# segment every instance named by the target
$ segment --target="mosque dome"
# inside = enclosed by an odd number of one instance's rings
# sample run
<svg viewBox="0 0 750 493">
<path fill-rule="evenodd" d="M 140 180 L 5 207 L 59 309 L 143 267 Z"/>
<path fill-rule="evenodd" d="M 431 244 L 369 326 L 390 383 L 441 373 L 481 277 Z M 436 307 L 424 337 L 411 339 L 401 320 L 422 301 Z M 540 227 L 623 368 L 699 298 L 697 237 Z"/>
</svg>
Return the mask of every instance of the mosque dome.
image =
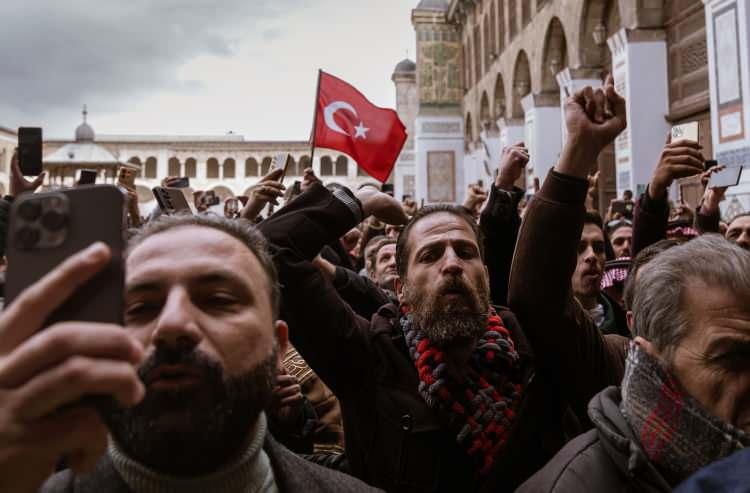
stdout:
<svg viewBox="0 0 750 493">
<path fill-rule="evenodd" d="M 448 0 L 421 0 L 417 7 L 418 10 L 432 10 L 447 11 L 449 7 Z"/>
<path fill-rule="evenodd" d="M 416 71 L 416 63 L 411 60 L 407 58 L 398 63 L 394 69 L 394 73 L 411 73 Z"/>
<path fill-rule="evenodd" d="M 75 142 L 93 142 L 95 138 L 95 133 L 93 129 L 87 122 L 87 114 L 88 114 L 86 106 L 84 104 L 83 113 L 83 123 L 79 125 L 76 129 L 75 134 Z"/>
</svg>

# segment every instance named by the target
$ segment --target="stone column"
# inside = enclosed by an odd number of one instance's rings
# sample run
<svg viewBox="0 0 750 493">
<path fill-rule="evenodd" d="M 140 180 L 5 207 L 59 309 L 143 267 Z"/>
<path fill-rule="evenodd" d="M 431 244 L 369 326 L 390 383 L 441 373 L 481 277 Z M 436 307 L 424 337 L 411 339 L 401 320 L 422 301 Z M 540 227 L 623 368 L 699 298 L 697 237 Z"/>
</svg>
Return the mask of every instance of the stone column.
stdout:
<svg viewBox="0 0 750 493">
<path fill-rule="evenodd" d="M 550 169 L 552 169 L 558 161 L 562 145 L 561 126 L 561 112 L 558 94 L 552 93 L 541 93 L 539 94 L 529 94 L 523 98 L 521 102 L 525 113 L 525 138 L 526 146 L 529 150 L 532 176 L 538 178 L 542 184 Z"/>
<path fill-rule="evenodd" d="M 669 111 L 667 49 L 665 32 L 661 29 L 637 30 L 622 29 L 607 40 L 612 54 L 613 73 L 617 91 L 627 99 L 628 128 L 616 139 L 615 147 L 617 178 L 617 193 L 620 197 L 625 189 L 630 189 L 638 195 L 645 190 L 662 149 L 669 129 L 665 116 Z"/>
<path fill-rule="evenodd" d="M 465 194 L 464 176 L 460 169 L 464 162 L 464 143 L 463 120 L 460 114 L 455 116 L 444 115 L 440 116 L 418 116 L 415 121 L 416 133 L 415 143 L 416 153 L 416 203 L 446 202 L 448 201 L 462 203 Z"/>
<path fill-rule="evenodd" d="M 565 125 L 564 115 L 564 111 L 566 100 L 577 92 L 588 86 L 595 88 L 600 87 L 602 83 L 599 76 L 601 71 L 597 69 L 576 69 L 566 68 L 557 74 L 556 78 L 560 91 L 561 125 L 561 138 L 563 145 L 567 138 L 567 129 Z"/>
<path fill-rule="evenodd" d="M 748 106 L 750 98 L 750 6 L 746 0 L 703 0 L 705 5 L 707 43 L 708 49 L 712 135 L 715 158 L 722 164 L 729 166 L 745 166 L 740 185 L 729 189 L 727 193 L 727 200 L 721 205 L 728 219 L 737 213 L 750 210 L 750 173 L 747 169 L 750 165 L 750 110 Z M 725 209 L 731 204 L 731 210 Z"/>
<path fill-rule="evenodd" d="M 506 147 L 525 140 L 525 132 L 524 121 L 521 119 L 512 119 L 500 118 L 497 122 L 499 130 L 499 144 L 498 167 L 502 150 Z M 534 179 L 527 180 L 523 175 L 515 185 L 522 189 L 527 189 L 527 181 L 529 186 L 530 186 Z"/>
</svg>

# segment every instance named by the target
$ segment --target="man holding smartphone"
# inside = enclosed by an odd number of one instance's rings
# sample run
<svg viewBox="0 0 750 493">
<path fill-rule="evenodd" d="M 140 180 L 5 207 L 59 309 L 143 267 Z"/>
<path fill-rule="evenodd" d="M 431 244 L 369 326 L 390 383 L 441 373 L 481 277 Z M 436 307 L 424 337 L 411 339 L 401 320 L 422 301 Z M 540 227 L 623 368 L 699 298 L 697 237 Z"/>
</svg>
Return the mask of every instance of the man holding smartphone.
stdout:
<svg viewBox="0 0 750 493">
<path fill-rule="evenodd" d="M 67 321 L 49 326 L 44 322 L 54 310 L 109 263 L 112 254 L 103 244 L 95 244 L 71 257 L 17 297 L 0 316 L 0 491 L 82 492 L 87 491 L 279 491 L 283 492 L 374 491 L 363 483 L 302 460 L 276 443 L 267 431 L 264 409 L 271 399 L 276 373 L 287 343 L 287 325 L 277 317 L 279 301 L 276 273 L 264 240 L 248 223 L 210 215 L 164 217 L 145 226 L 131 242 L 126 258 L 125 326 Z M 102 396 L 106 403 L 97 412 L 80 401 L 90 395 Z M 71 467 L 43 483 L 62 456 Z"/>
</svg>

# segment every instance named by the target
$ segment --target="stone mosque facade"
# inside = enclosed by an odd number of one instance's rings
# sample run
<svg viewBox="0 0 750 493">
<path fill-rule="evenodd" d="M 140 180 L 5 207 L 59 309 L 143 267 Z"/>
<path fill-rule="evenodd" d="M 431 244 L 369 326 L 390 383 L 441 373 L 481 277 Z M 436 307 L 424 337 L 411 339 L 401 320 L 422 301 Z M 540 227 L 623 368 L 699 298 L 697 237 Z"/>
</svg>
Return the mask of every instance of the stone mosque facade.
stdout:
<svg viewBox="0 0 750 493">
<path fill-rule="evenodd" d="M 699 122 L 699 139 L 706 154 L 729 166 L 750 165 L 750 68 L 749 2 L 742 0 L 422 0 L 410 15 L 416 33 L 417 57 L 413 74 L 406 74 L 407 60 L 399 64 L 393 76 L 399 96 L 400 114 L 415 114 L 410 142 L 395 173 L 396 191 L 412 191 L 419 202 L 461 201 L 468 185 L 482 180 L 485 185 L 493 179 L 503 146 L 524 140 L 532 158 L 525 178 L 518 185 L 533 193 L 535 180 L 542 181 L 558 159 L 565 136 L 562 107 L 566 97 L 587 85 L 600 86 L 607 74 L 613 73 L 618 91 L 627 97 L 629 127 L 599 158 L 600 183 L 599 200 L 605 210 L 610 199 L 626 190 L 641 192 L 646 188 L 671 125 L 695 121 Z M 745 173 L 741 185 L 730 189 L 724 206 L 725 217 L 750 209 L 750 173 Z M 699 183 L 688 180 L 672 191 L 675 199 L 682 190 L 684 200 L 695 200 Z"/>
</svg>

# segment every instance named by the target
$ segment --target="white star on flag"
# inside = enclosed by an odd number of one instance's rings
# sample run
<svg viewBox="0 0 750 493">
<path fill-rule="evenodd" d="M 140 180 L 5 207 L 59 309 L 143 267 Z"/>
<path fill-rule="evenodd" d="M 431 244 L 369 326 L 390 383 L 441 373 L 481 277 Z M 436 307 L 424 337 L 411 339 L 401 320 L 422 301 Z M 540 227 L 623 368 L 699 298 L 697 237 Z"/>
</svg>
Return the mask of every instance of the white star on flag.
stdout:
<svg viewBox="0 0 750 493">
<path fill-rule="evenodd" d="M 359 138 L 366 139 L 367 137 L 366 133 L 371 129 L 364 127 L 363 122 L 360 122 L 358 126 L 355 127 L 355 132 L 356 132 L 354 137 L 355 139 Z"/>
</svg>

